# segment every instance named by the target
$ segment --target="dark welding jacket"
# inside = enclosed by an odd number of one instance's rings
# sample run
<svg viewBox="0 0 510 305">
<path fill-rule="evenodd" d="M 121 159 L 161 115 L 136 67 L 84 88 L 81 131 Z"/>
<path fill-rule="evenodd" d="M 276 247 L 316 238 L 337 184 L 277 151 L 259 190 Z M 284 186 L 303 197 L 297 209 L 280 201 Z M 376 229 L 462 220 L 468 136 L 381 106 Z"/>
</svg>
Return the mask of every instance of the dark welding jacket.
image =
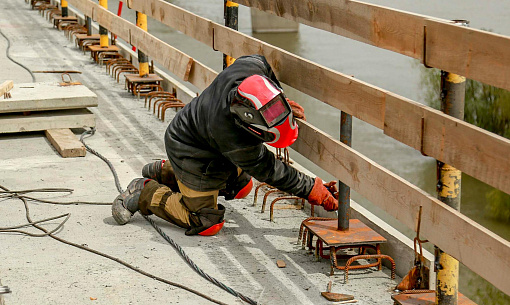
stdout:
<svg viewBox="0 0 510 305">
<path fill-rule="evenodd" d="M 294 195 L 306 198 L 313 187 L 314 179 L 304 174 L 276 159 L 273 153 L 264 146 L 262 141 L 237 125 L 230 111 L 230 105 L 239 84 L 246 78 L 255 74 L 267 76 L 280 85 L 266 59 L 259 55 L 239 57 L 234 63 L 219 74 L 209 87 L 178 112 L 168 127 L 165 134 L 165 147 L 176 176 L 185 186 L 197 191 L 208 191 L 224 189 L 229 176 L 239 167 L 258 180 Z"/>
</svg>

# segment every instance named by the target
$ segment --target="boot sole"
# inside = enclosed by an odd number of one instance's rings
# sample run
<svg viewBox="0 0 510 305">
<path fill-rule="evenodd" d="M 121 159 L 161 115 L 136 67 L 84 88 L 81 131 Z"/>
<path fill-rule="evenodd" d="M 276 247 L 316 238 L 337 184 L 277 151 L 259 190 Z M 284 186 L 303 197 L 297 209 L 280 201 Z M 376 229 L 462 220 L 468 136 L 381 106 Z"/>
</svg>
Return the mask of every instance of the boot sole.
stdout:
<svg viewBox="0 0 510 305">
<path fill-rule="evenodd" d="M 124 225 L 129 222 L 133 215 L 130 211 L 125 208 L 122 203 L 123 199 L 121 195 L 118 195 L 114 201 L 112 205 L 112 215 L 116 222 L 120 225 Z"/>
</svg>

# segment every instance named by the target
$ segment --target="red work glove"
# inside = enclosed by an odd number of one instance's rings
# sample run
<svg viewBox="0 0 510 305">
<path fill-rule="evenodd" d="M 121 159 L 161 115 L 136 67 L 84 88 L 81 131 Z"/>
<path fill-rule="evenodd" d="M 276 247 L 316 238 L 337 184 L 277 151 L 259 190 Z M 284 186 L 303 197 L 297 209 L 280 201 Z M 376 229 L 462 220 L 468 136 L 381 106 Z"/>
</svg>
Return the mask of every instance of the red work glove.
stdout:
<svg viewBox="0 0 510 305">
<path fill-rule="evenodd" d="M 304 114 L 304 108 L 294 101 L 290 100 L 287 97 L 286 99 L 287 101 L 291 107 L 293 115 L 296 118 L 302 119 L 306 121 L 306 118 Z"/>
<path fill-rule="evenodd" d="M 308 197 L 308 201 L 313 205 L 318 205 L 323 206 L 326 211 L 333 211 L 338 209 L 338 201 L 335 197 L 335 193 L 338 199 L 338 193 L 336 190 L 336 181 L 332 181 L 324 185 L 323 182 L 319 177 L 316 177 L 314 185 Z"/>
</svg>

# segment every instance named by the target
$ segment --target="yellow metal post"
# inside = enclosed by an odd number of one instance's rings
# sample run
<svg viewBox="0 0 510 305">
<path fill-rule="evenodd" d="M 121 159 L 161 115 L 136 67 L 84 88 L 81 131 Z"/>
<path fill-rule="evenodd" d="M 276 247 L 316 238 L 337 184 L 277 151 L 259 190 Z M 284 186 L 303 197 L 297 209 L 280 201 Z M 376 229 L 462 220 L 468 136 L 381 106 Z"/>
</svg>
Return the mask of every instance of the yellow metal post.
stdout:
<svg viewBox="0 0 510 305">
<path fill-rule="evenodd" d="M 238 30 L 238 10 L 239 4 L 236 3 L 228 0 L 224 0 L 224 12 L 225 26 L 226 26 L 235 30 Z M 228 55 L 224 54 L 223 59 L 223 67 L 224 69 L 232 64 L 235 60 L 236 59 Z"/>
<path fill-rule="evenodd" d="M 144 53 L 138 48 L 139 73 L 140 77 L 148 77 L 149 75 L 149 69 L 148 56 Z M 136 23 L 138 27 L 147 32 L 148 29 L 147 24 L 147 15 L 140 12 L 136 12 Z"/>
<path fill-rule="evenodd" d="M 108 35 L 108 30 L 102 26 L 100 24 L 99 28 L 100 40 L 100 46 L 104 48 L 108 47 L 109 46 Z M 99 0 L 99 3 L 103 8 L 108 9 L 108 1 L 106 0 Z"/>
<path fill-rule="evenodd" d="M 63 17 L 68 17 L 68 1 L 66 0 L 62 0 L 61 3 L 62 18 Z"/>
<path fill-rule="evenodd" d="M 436 247 L 435 252 L 435 269 L 437 274 L 436 285 L 436 295 L 435 304 L 440 305 L 458 305 L 459 262 L 454 258 Z M 464 119 L 465 89 L 466 77 L 444 71 L 441 71 L 441 110 L 446 114 L 462 120 Z M 437 161 L 437 168 L 438 182 L 437 186 L 438 196 L 440 200 L 456 210 L 460 210 L 461 186 L 461 171 L 443 162 Z"/>
</svg>

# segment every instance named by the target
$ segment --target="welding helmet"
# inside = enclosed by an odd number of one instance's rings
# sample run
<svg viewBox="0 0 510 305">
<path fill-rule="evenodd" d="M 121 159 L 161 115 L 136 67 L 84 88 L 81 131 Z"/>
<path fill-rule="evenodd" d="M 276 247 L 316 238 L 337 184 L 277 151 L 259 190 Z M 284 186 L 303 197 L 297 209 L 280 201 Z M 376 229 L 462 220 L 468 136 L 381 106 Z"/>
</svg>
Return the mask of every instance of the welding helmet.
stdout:
<svg viewBox="0 0 510 305">
<path fill-rule="evenodd" d="M 285 97 L 282 90 L 271 80 L 264 76 L 258 75 L 254 75 L 243 80 L 236 90 L 230 109 L 238 125 L 256 137 L 270 145 L 277 148 L 282 148 L 292 145 L 297 138 L 298 134 L 297 125 L 293 117 L 291 108 Z"/>
</svg>

